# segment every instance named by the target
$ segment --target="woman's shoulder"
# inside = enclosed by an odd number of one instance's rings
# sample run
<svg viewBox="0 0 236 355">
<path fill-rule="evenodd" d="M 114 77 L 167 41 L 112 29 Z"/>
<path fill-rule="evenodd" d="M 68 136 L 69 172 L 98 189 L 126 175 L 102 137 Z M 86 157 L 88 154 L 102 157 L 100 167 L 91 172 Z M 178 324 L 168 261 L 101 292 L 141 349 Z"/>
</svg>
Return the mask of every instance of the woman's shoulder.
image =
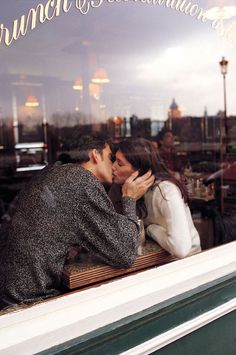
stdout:
<svg viewBox="0 0 236 355">
<path fill-rule="evenodd" d="M 179 188 L 174 182 L 167 180 L 157 180 L 154 184 L 152 190 L 156 197 L 157 196 L 163 197 L 165 198 L 171 195 L 171 194 L 178 193 L 178 194 L 180 193 L 180 189 Z"/>
<path fill-rule="evenodd" d="M 155 190 L 159 185 L 159 188 L 166 190 L 173 189 L 178 189 L 178 186 L 173 182 L 169 180 L 156 180 L 156 181 L 153 186 Z"/>
</svg>

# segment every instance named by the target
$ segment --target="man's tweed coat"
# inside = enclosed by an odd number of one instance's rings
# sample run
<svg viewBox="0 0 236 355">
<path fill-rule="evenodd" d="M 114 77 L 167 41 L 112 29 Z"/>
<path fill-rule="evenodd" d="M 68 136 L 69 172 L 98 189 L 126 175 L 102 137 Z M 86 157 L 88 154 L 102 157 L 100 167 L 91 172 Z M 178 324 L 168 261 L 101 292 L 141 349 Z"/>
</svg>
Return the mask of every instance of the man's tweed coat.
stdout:
<svg viewBox="0 0 236 355">
<path fill-rule="evenodd" d="M 50 297 L 57 294 L 61 284 L 61 277 L 67 253 L 70 247 L 76 244 L 84 247 L 104 262 L 116 267 L 129 267 L 135 259 L 138 245 L 139 233 L 135 201 L 130 198 L 123 198 L 123 215 L 116 212 L 103 186 L 91 172 L 77 165 L 68 164 L 66 165 L 56 165 L 43 169 L 21 192 L 18 199 L 15 213 L 12 219 L 5 241 L 5 245 L 0 252 L 0 298 L 3 304 L 17 303 L 36 300 L 40 298 Z"/>
</svg>

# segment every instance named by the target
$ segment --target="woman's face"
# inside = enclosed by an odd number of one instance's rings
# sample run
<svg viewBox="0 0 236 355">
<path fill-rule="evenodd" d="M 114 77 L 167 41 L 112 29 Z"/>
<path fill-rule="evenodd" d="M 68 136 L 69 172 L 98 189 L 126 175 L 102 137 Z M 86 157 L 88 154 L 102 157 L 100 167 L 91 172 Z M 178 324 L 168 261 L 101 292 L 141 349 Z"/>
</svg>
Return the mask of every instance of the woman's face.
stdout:
<svg viewBox="0 0 236 355">
<path fill-rule="evenodd" d="M 136 171 L 136 170 L 128 161 L 123 154 L 119 149 L 116 154 L 116 159 L 114 163 L 113 164 L 113 182 L 119 185 L 123 185 L 125 181 L 132 173 Z"/>
</svg>

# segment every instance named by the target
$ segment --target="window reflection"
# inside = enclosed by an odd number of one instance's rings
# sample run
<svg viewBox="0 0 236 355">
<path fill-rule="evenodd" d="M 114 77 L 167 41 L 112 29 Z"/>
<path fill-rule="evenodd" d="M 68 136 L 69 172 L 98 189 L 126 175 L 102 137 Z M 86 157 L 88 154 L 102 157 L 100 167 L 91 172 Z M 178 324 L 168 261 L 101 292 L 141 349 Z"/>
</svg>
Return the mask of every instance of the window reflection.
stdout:
<svg viewBox="0 0 236 355">
<path fill-rule="evenodd" d="M 232 95 L 235 83 L 230 78 L 235 70 L 232 53 L 233 49 L 220 45 L 218 37 L 205 25 L 164 7 L 153 8 L 145 5 L 127 3 L 104 6 L 83 17 L 73 10 L 50 23 L 46 23 L 8 48 L 1 48 L 2 58 L 0 81 L 0 147 L 1 199 L 6 210 L 22 186 L 10 190 L 9 186 L 19 180 L 23 182 L 48 163 L 54 163 L 62 153 L 67 154 L 80 134 L 101 131 L 110 135 L 114 143 L 134 137 L 145 137 L 157 145 L 157 135 L 164 127 L 173 131 L 175 153 L 182 165 L 180 173 L 192 198 L 192 212 L 203 235 L 212 234 L 212 240 L 205 241 L 205 247 L 224 242 L 225 226 L 220 218 L 226 214 L 235 221 L 236 189 L 235 159 L 236 155 L 236 107 Z M 217 65 L 225 50 L 230 64 L 227 76 L 229 80 L 228 95 L 227 132 L 222 133 L 225 117 L 222 87 Z M 13 1 L 4 6 L 8 11 L 7 19 L 10 23 L 16 16 Z M 23 1 L 24 11 L 27 6 L 27 2 Z M 2 191 L 7 187 L 8 194 Z"/>
</svg>

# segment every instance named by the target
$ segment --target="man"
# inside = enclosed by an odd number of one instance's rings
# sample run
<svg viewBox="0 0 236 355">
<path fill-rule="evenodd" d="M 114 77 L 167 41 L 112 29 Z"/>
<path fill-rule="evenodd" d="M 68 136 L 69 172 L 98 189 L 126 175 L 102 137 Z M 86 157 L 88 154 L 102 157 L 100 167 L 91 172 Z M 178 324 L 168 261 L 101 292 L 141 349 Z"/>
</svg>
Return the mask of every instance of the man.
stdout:
<svg viewBox="0 0 236 355">
<path fill-rule="evenodd" d="M 109 144 L 100 136 L 84 136 L 78 144 L 76 154 L 73 158 L 75 164 L 56 165 L 43 169 L 28 185 L 20 194 L 17 203 L 16 210 L 11 221 L 5 245 L 0 252 L 0 308 L 17 303 L 28 302 L 57 295 L 60 291 L 62 273 L 67 253 L 71 246 L 78 244 L 86 249 L 106 263 L 116 267 L 129 267 L 135 259 L 138 245 L 139 234 L 138 221 L 136 215 L 136 200 L 140 198 L 152 184 L 154 179 L 150 172 L 140 178 L 137 171 L 127 179 L 122 190 L 123 200 L 123 215 L 116 213 L 112 204 L 102 184 L 112 184 L 112 154 Z"/>
<path fill-rule="evenodd" d="M 174 144 L 174 137 L 172 131 L 164 128 L 158 133 L 157 138 L 159 149 L 159 153 L 164 163 L 169 170 L 173 172 L 182 172 L 182 168 L 183 168 L 180 160 L 178 156 L 175 151 Z"/>
</svg>

